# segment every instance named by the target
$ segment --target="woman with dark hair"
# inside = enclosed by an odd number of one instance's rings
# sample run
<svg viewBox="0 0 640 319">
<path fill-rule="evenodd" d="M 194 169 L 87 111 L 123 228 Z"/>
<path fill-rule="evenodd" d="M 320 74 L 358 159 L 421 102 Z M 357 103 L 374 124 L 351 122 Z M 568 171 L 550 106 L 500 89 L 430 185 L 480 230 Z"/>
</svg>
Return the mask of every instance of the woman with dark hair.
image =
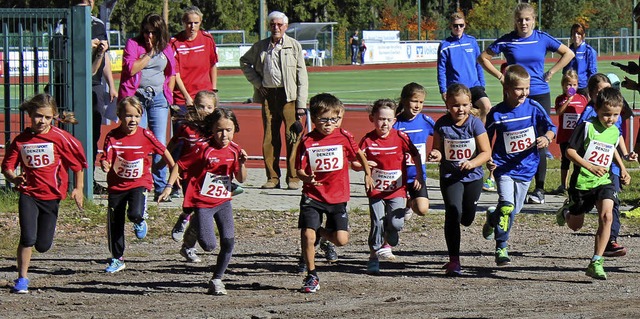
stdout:
<svg viewBox="0 0 640 319">
<path fill-rule="evenodd" d="M 571 42 L 569 48 L 574 52 L 575 56 L 563 69 L 563 74 L 566 74 L 568 70 L 572 69 L 576 71 L 578 75 L 578 93 L 588 97 L 587 83 L 590 77 L 598 72 L 597 67 L 597 52 L 590 45 L 585 42 L 585 29 L 581 24 L 577 23 L 571 27 Z"/>
<path fill-rule="evenodd" d="M 166 145 L 167 135 L 167 127 L 169 116 L 169 107 L 173 102 L 173 90 L 175 70 L 175 61 L 174 52 L 169 44 L 169 37 L 166 24 L 160 15 L 152 13 L 145 16 L 141 23 L 139 35 L 128 40 L 124 49 L 122 70 L 119 91 L 119 99 L 135 95 L 142 103 L 145 109 L 139 126 L 150 129 L 162 145 Z M 154 155 L 152 171 L 155 191 L 154 202 L 166 186 L 168 171 L 164 166 L 160 170 L 157 165 L 161 160 L 162 156 Z"/>
</svg>

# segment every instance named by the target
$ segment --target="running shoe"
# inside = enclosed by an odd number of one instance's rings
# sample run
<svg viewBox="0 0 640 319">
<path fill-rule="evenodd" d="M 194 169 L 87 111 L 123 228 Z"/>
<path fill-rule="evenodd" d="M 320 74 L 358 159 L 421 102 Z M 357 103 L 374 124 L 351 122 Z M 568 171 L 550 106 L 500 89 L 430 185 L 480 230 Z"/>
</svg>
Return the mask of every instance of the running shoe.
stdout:
<svg viewBox="0 0 640 319">
<path fill-rule="evenodd" d="M 323 238 L 322 238 L 320 242 L 320 249 L 323 251 L 325 255 L 325 259 L 329 262 L 334 263 L 332 262 L 337 262 L 339 258 L 335 248 L 335 245 L 332 243 Z"/>
<path fill-rule="evenodd" d="M 511 260 L 508 254 L 508 251 L 506 247 L 504 248 L 500 248 L 496 249 L 495 256 L 495 261 L 498 267 L 499 266 L 505 266 L 510 264 Z"/>
<path fill-rule="evenodd" d="M 404 221 L 406 222 L 410 220 L 413 216 L 413 211 L 410 207 L 406 207 L 405 210 Z"/>
<path fill-rule="evenodd" d="M 544 190 L 537 188 L 532 192 L 532 193 L 528 195 L 528 203 L 531 204 L 544 204 L 545 202 Z"/>
<path fill-rule="evenodd" d="M 459 261 L 451 261 L 444 265 L 445 271 L 445 275 L 451 277 L 455 277 L 460 276 L 462 275 L 461 268 Z"/>
<path fill-rule="evenodd" d="M 604 258 L 601 258 L 595 261 L 591 261 L 586 271 L 586 275 L 592 278 L 602 280 L 606 280 L 607 278 L 606 272 L 604 270 L 603 266 Z"/>
<path fill-rule="evenodd" d="M 380 273 L 379 259 L 372 259 L 370 258 L 367 263 L 367 274 L 372 275 L 379 275 Z"/>
<path fill-rule="evenodd" d="M 556 214 L 556 224 L 559 226 L 564 226 L 566 223 L 565 213 L 569 210 L 570 203 L 568 198 L 564 202 L 563 206 L 560 207 Z"/>
<path fill-rule="evenodd" d="M 227 290 L 226 292 L 225 286 L 221 279 L 211 279 L 209 283 L 209 288 L 207 294 L 212 295 L 219 295 L 217 296 L 227 295 Z"/>
<path fill-rule="evenodd" d="M 111 258 L 108 266 L 105 270 L 105 272 L 110 273 L 115 273 L 120 271 L 126 268 L 126 266 L 123 260 L 121 259 Z"/>
<path fill-rule="evenodd" d="M 567 196 L 567 192 L 566 188 L 562 185 L 561 185 L 556 188 L 556 189 L 549 192 L 548 193 L 548 194 L 553 195 L 558 195 Z"/>
<path fill-rule="evenodd" d="M 186 218 L 181 214 L 175 224 L 172 230 L 172 239 L 177 242 L 182 242 L 184 235 L 184 233 L 189 223 L 189 219 L 187 216 Z"/>
<path fill-rule="evenodd" d="M 244 191 L 244 190 L 240 185 L 233 183 L 232 182 L 231 188 L 232 192 L 231 196 L 235 196 L 243 193 Z"/>
<path fill-rule="evenodd" d="M 301 292 L 306 293 L 314 293 L 320 290 L 319 277 L 315 275 L 311 274 L 308 274 L 305 279 L 304 278 L 302 289 L 301 287 Z"/>
<path fill-rule="evenodd" d="M 620 213 L 620 216 L 626 218 L 636 218 L 640 217 L 640 206 L 638 206 L 628 211 Z"/>
<path fill-rule="evenodd" d="M 29 278 L 20 277 L 15 280 L 14 281 L 14 286 L 11 291 L 14 293 L 19 294 L 27 294 L 28 292 Z"/>
<path fill-rule="evenodd" d="M 485 191 L 492 192 L 496 191 L 496 185 L 494 180 L 490 178 L 487 178 L 483 184 L 483 185 L 482 189 Z"/>
<path fill-rule="evenodd" d="M 494 227 L 491 222 L 493 213 L 495 212 L 496 207 L 492 206 L 487 209 L 486 214 L 486 219 L 482 229 L 482 233 L 483 237 L 487 240 L 490 240 L 494 238 Z"/>
<path fill-rule="evenodd" d="M 514 205 L 510 204 L 503 204 L 500 208 L 498 225 L 501 229 L 505 231 L 505 232 L 508 231 L 509 226 L 509 222 L 511 213 L 514 209 Z"/>
<path fill-rule="evenodd" d="M 610 241 L 607 245 L 603 254 L 603 256 L 608 257 L 621 257 L 626 255 L 627 251 L 627 249 L 623 246 L 619 244 L 615 241 Z"/>
<path fill-rule="evenodd" d="M 202 261 L 200 257 L 196 254 L 196 249 L 194 248 L 188 248 L 184 246 L 180 249 L 180 255 L 184 257 L 188 262 L 195 263 L 199 263 Z"/>
<path fill-rule="evenodd" d="M 148 228 L 147 225 L 146 220 L 143 219 L 140 223 L 134 223 L 133 226 L 134 232 L 136 236 L 138 239 L 142 239 L 146 237 Z"/>
<path fill-rule="evenodd" d="M 393 254 L 392 249 L 390 245 L 386 245 L 376 251 L 376 254 L 379 260 L 388 261 L 392 261 L 396 259 L 396 256 Z"/>
</svg>

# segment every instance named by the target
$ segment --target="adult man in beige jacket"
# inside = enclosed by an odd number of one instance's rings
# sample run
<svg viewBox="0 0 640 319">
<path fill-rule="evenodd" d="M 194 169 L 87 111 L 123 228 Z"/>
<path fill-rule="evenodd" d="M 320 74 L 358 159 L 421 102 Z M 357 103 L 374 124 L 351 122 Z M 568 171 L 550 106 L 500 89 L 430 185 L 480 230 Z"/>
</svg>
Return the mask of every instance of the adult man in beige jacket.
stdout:
<svg viewBox="0 0 640 319">
<path fill-rule="evenodd" d="M 271 37 L 256 42 L 239 60 L 244 74 L 247 79 L 254 87 L 254 101 L 262 103 L 262 116 L 264 133 L 263 142 L 263 152 L 267 181 L 261 188 L 270 189 L 280 187 L 280 172 L 279 159 L 281 148 L 281 128 L 283 121 L 285 126 L 287 170 L 286 179 L 288 189 L 298 189 L 301 185 L 295 169 L 295 154 L 301 132 L 295 124 L 299 118 L 305 114 L 308 92 L 308 80 L 304 57 L 300 43 L 285 34 L 288 24 L 288 17 L 282 12 L 274 11 L 269 14 L 268 19 L 271 32 Z"/>
</svg>

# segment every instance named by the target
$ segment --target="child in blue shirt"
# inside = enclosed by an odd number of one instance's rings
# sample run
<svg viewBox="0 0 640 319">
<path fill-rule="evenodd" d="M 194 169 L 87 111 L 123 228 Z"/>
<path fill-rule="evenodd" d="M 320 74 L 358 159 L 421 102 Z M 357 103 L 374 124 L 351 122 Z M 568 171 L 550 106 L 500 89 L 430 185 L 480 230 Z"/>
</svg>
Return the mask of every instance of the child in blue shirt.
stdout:
<svg viewBox="0 0 640 319">
<path fill-rule="evenodd" d="M 494 168 L 499 198 L 498 205 L 494 212 L 487 212 L 487 220 L 483 228 L 483 236 L 488 240 L 495 233 L 496 246 L 495 259 L 497 265 L 502 266 L 510 264 L 510 260 L 507 249 L 507 243 L 515 215 L 520 211 L 524 203 L 529 185 L 535 174 L 540 159 L 538 149 L 547 147 L 556 134 L 556 128 L 549 116 L 539 103 L 528 98 L 531 76 L 522 66 L 515 64 L 507 67 L 504 77 L 504 87 L 505 99 L 491 110 L 487 116 L 486 127 L 489 141 L 493 141 L 493 151 L 492 160 L 486 164 L 490 169 Z M 542 136 L 539 132 L 545 132 Z"/>
</svg>

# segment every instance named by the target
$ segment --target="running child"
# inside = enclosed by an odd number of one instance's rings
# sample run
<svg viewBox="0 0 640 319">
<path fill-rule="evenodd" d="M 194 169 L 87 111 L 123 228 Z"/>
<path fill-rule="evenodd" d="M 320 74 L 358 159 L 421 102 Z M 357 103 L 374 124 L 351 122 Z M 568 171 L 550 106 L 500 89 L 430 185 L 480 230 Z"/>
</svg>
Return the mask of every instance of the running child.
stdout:
<svg viewBox="0 0 640 319">
<path fill-rule="evenodd" d="M 364 181 L 367 192 L 373 188 L 371 172 L 364 154 L 357 146 L 352 135 L 343 129 L 336 127 L 340 120 L 339 115 L 344 107 L 342 102 L 332 94 L 322 93 L 311 98 L 309 108 L 311 119 L 314 124 L 314 130 L 303 137 L 298 147 L 296 162 L 297 173 L 303 183 L 298 226 L 301 232 L 301 242 L 303 255 L 307 266 L 307 272 L 301 292 L 312 293 L 320 289 L 319 279 L 315 266 L 315 243 L 317 234 L 338 246 L 346 245 L 349 239 L 348 226 L 348 217 L 346 206 L 350 198 L 349 169 L 349 162 L 359 161 L 365 172 Z M 323 215 L 327 218 L 325 227 L 321 227 Z"/>
<path fill-rule="evenodd" d="M 487 219 L 483 228 L 483 237 L 488 240 L 495 234 L 496 247 L 495 256 L 495 261 L 498 266 L 510 265 L 511 260 L 508 254 L 507 243 L 515 216 L 521 209 L 524 203 L 530 183 L 534 176 L 540 159 L 538 149 L 547 147 L 555 136 L 556 129 L 549 116 L 541 105 L 535 101 L 528 98 L 530 83 L 530 75 L 522 66 L 515 64 L 507 67 L 504 77 L 504 101 L 494 106 L 487 116 L 486 127 L 490 143 L 495 138 L 493 144 L 492 159 L 486 164 L 490 169 L 494 169 L 496 179 L 499 202 L 495 211 L 487 211 Z M 539 136 L 537 132 L 546 132 Z"/>
<path fill-rule="evenodd" d="M 190 152 L 192 147 L 197 143 L 205 140 L 196 124 L 202 122 L 205 116 L 212 113 L 217 107 L 218 103 L 216 92 L 204 90 L 197 93 L 194 99 L 194 103 L 193 107 L 187 107 L 187 112 L 182 119 L 176 119 L 175 122 L 179 126 L 167 145 L 168 149 L 176 161 L 184 155 Z M 193 208 L 184 208 L 172 230 L 172 238 L 177 242 L 181 242 Z M 183 195 L 186 195 L 186 186 L 188 183 L 186 172 L 182 172 L 179 181 Z M 173 198 L 175 191 L 175 187 L 172 193 Z"/>
<path fill-rule="evenodd" d="M 609 170 L 612 162 L 616 161 L 620 167 L 620 179 L 623 185 L 629 184 L 631 177 L 627 172 L 621 157 L 616 149 L 618 144 L 622 141 L 620 131 L 615 125 L 622 111 L 623 99 L 619 91 L 609 87 L 602 90 L 596 97 L 595 108 L 597 116 L 580 124 L 575 130 L 569 142 L 567 150 L 567 155 L 574 164 L 574 170 L 570 181 L 569 200 L 558 212 L 556 216 L 558 225 L 562 226 L 566 223 L 572 230 L 577 231 L 582 227 L 584 220 L 584 215 L 596 205 L 598 212 L 598 227 L 595 238 L 594 254 L 586 271 L 586 275 L 592 278 L 606 280 L 607 275 L 603 267 L 604 260 L 603 256 L 610 236 L 614 204 L 618 201 L 618 192 L 612 182 Z"/>
<path fill-rule="evenodd" d="M 612 87 L 609 77 L 601 73 L 597 73 L 589 78 L 587 88 L 591 99 L 580 116 L 577 122 L 578 125 L 597 117 L 595 107 L 595 101 L 599 92 L 605 88 Z M 627 252 L 627 248 L 617 242 L 621 226 L 619 201 L 615 201 L 613 209 L 613 222 L 612 220 L 609 242 L 606 247 L 603 256 L 608 257 L 620 257 L 625 256 Z M 628 152 L 623 134 L 623 116 L 621 113 L 614 125 L 619 129 L 621 136 L 621 143 L 618 144 L 618 149 L 623 159 L 630 161 L 635 161 L 638 157 L 635 152 Z M 620 169 L 615 161 L 611 165 L 611 179 L 616 192 L 621 192 L 620 181 Z M 624 105 L 622 112 L 624 114 Z"/>
<path fill-rule="evenodd" d="M 575 70 L 569 69 L 562 77 L 561 83 L 563 94 L 557 96 L 555 100 L 555 108 L 558 115 L 559 121 L 558 133 L 556 141 L 559 144 L 561 152 L 561 171 L 560 184 L 558 188 L 549 194 L 555 194 L 562 195 L 566 194 L 566 188 L 568 180 L 568 173 L 570 166 L 570 161 L 566 155 L 566 151 L 569 139 L 577 123 L 578 119 L 584 110 L 588 102 L 586 97 L 578 93 L 578 75 Z"/>
<path fill-rule="evenodd" d="M 117 114 L 121 124 L 109 132 L 105 138 L 103 155 L 100 161 L 102 170 L 107 173 L 108 209 L 108 245 L 112 256 L 105 270 L 108 273 L 113 273 L 123 270 L 126 266 L 124 261 L 125 239 L 124 229 L 125 225 L 125 214 L 133 224 L 134 233 L 139 240 L 145 238 L 147 233 L 146 212 L 147 193 L 152 189 L 151 163 L 150 154 L 161 154 L 170 167 L 174 167 L 174 162 L 169 152 L 162 143 L 158 141 L 151 131 L 138 127 L 144 109 L 137 97 L 126 97 L 117 104 Z"/>
<path fill-rule="evenodd" d="M 231 258 L 235 242 L 235 231 L 231 201 L 232 191 L 232 182 L 234 178 L 241 183 L 246 180 L 247 172 L 245 165 L 247 154 L 239 145 L 233 142 L 234 134 L 240 130 L 235 114 L 230 110 L 218 108 L 204 118 L 204 136 L 211 136 L 207 142 L 199 143 L 187 154 L 179 159 L 176 166 L 172 169 L 169 179 L 169 186 L 176 182 L 181 171 L 187 171 L 190 176 L 184 201 L 184 207 L 194 207 L 194 212 L 184 238 L 184 247 L 195 247 L 196 240 L 207 253 L 216 249 L 216 238 L 214 224 L 217 228 L 220 239 L 220 249 L 213 275 L 209 283 L 208 294 L 219 295 L 226 295 L 227 291 L 222 280 Z M 164 198 L 170 196 L 171 188 L 167 187 L 160 196 Z"/>
<path fill-rule="evenodd" d="M 418 176 L 423 176 L 423 167 L 419 152 L 405 133 L 397 130 L 392 127 L 396 120 L 395 113 L 397 106 L 394 101 L 387 99 L 376 100 L 371 108 L 369 119 L 374 125 L 374 130 L 366 134 L 359 143 L 359 147 L 365 154 L 372 172 L 374 187 L 368 191 L 371 224 L 368 242 L 370 250 L 370 254 L 367 266 L 367 274 L 376 275 L 380 273 L 379 259 L 384 258 L 378 252 L 390 253 L 390 249 L 385 251 L 385 246 L 395 247 L 399 240 L 398 232 L 402 230 L 404 226 L 407 189 L 411 188 L 418 193 L 421 188 L 426 188 L 424 179 L 415 178 L 411 184 L 407 183 L 407 158 L 411 158 Z M 353 168 L 357 171 L 363 169 L 359 163 L 354 163 Z"/>
<path fill-rule="evenodd" d="M 460 225 L 470 226 L 475 218 L 478 199 L 482 190 L 484 173 L 482 167 L 491 157 L 491 149 L 487 133 L 481 119 L 471 114 L 472 104 L 472 93 L 464 84 L 452 84 L 447 89 L 446 101 L 447 113 L 436 121 L 433 144 L 433 148 L 429 155 L 429 162 L 440 162 L 440 187 L 445 206 L 445 215 L 444 232 L 449 255 L 449 261 L 445 266 L 445 274 L 449 276 L 461 276 L 460 251 L 460 242 L 461 238 Z"/>
<path fill-rule="evenodd" d="M 73 170 L 75 187 L 70 194 L 80 210 L 83 205 L 84 169 L 87 168 L 87 160 L 81 143 L 69 133 L 52 125 L 53 121 L 76 124 L 73 113 L 65 113 L 60 118 L 54 98 L 47 94 L 39 94 L 26 101 L 20 106 L 21 110 L 27 112 L 31 120 L 31 126 L 15 137 L 6 151 L 2 164 L 2 172 L 8 182 L 13 183 L 20 193 L 19 206 L 20 239 L 17 250 L 17 260 L 18 276 L 11 291 L 20 294 L 28 293 L 29 280 L 28 273 L 33 247 L 42 254 L 52 247 L 57 220 L 60 200 L 66 198 L 68 187 L 68 170 Z M 20 172 L 15 171 L 20 166 Z"/>
<path fill-rule="evenodd" d="M 407 134 L 412 142 L 419 151 L 422 165 L 422 175 L 417 175 L 418 171 L 416 165 L 411 157 L 406 157 L 407 165 L 407 183 L 412 184 L 416 178 L 426 181 L 426 157 L 427 153 L 426 146 L 428 138 L 433 134 L 435 122 L 428 116 L 422 113 L 423 105 L 427 92 L 423 86 L 414 82 L 411 82 L 403 87 L 401 94 L 398 108 L 396 112 L 397 118 L 393 128 Z M 421 216 L 427 215 L 429 208 L 429 202 L 428 193 L 426 187 L 416 189 L 408 187 L 409 197 L 407 204 L 407 215 L 405 220 L 409 220 L 414 212 Z"/>
</svg>

